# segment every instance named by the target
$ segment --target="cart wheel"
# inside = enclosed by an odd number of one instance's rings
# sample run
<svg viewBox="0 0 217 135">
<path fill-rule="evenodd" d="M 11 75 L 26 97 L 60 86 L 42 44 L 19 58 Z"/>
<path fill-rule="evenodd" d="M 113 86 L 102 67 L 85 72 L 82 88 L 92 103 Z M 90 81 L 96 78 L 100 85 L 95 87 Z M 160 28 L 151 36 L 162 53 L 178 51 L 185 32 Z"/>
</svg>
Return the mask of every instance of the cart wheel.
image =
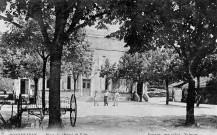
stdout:
<svg viewBox="0 0 217 135">
<path fill-rule="evenodd" d="M 74 127 L 76 122 L 77 114 L 77 107 L 76 98 L 74 94 L 72 94 L 70 104 L 70 118 L 71 126 L 73 126 Z"/>
</svg>

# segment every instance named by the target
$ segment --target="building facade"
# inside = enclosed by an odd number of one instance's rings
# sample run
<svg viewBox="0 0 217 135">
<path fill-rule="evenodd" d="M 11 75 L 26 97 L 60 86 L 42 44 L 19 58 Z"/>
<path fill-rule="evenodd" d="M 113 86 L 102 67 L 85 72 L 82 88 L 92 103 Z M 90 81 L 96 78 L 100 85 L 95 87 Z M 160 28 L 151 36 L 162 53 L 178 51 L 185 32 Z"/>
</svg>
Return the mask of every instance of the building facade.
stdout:
<svg viewBox="0 0 217 135">
<path fill-rule="evenodd" d="M 108 59 L 112 65 L 115 61 L 117 63 L 122 55 L 128 50 L 128 48 L 124 48 L 124 42 L 116 39 L 109 39 L 104 37 L 113 31 L 109 30 L 96 30 L 96 29 L 92 27 L 87 27 L 86 30 L 87 36 L 86 40 L 91 44 L 89 49 L 93 50 L 93 58 L 94 62 L 91 75 L 87 77 L 81 75 L 80 74 L 78 79 L 76 82 L 76 88 L 74 88 L 74 79 L 69 75 L 62 76 L 60 82 L 60 90 L 63 91 L 72 91 L 76 90 L 76 93 L 82 96 L 93 96 L 96 90 L 100 93 L 103 93 L 105 90 L 105 78 L 99 77 L 100 73 L 101 66 L 104 65 L 106 59 Z M 34 91 L 34 83 L 32 80 L 28 79 L 16 79 L 14 83 L 17 93 L 27 94 L 31 95 Z M 126 87 L 126 80 L 122 79 L 124 80 L 120 80 L 120 87 L 119 85 L 120 90 L 124 91 L 128 91 L 128 87 Z M 38 90 L 41 91 L 42 89 L 42 78 L 40 78 L 38 84 Z M 49 78 L 47 78 L 45 82 L 45 87 L 48 92 L 49 89 Z M 111 82 L 109 86 L 108 85 L 108 90 L 111 91 L 114 87 Z"/>
</svg>

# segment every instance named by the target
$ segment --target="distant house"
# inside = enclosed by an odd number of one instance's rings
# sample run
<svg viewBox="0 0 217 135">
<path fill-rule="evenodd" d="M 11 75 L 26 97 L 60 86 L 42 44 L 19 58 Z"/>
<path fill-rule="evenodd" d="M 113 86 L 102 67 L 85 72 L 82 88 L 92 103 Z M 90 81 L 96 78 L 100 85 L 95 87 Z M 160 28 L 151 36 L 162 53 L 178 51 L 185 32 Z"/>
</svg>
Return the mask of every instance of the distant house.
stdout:
<svg viewBox="0 0 217 135">
<path fill-rule="evenodd" d="M 181 101 L 182 97 L 182 86 L 186 84 L 185 82 L 181 81 L 180 82 L 176 82 L 171 84 L 167 87 L 169 87 L 169 100 L 174 101 Z"/>
<path fill-rule="evenodd" d="M 208 95 L 206 87 L 207 82 L 210 80 L 210 77 L 200 77 L 200 81 L 199 88 L 200 86 L 199 90 L 197 89 L 198 83 L 196 78 L 195 81 L 195 87 L 198 95 L 200 95 L 202 100 L 204 100 L 200 102 L 203 103 L 207 103 L 210 101 L 208 101 L 210 97 L 214 96 L 212 95 L 209 97 L 205 97 Z M 183 95 L 182 96 L 183 99 L 181 100 L 184 102 L 186 101 L 187 95 L 188 83 L 186 83 L 186 84 L 182 86 Z"/>
<path fill-rule="evenodd" d="M 210 80 L 210 77 L 200 77 L 200 86 L 199 84 L 200 88 L 205 88 L 206 86 L 207 81 Z M 188 87 L 188 83 L 187 83 L 181 87 L 183 88 L 181 89 L 187 89 Z M 197 89 L 198 84 L 197 79 L 195 79 L 195 86 Z"/>
<path fill-rule="evenodd" d="M 34 84 L 32 80 L 27 78 L 17 78 L 19 79 L 14 79 L 13 91 L 16 96 L 17 100 L 19 96 L 19 94 L 21 94 L 28 99 L 30 98 L 28 97 L 34 97 Z"/>
<path fill-rule="evenodd" d="M 189 84 L 185 82 L 182 81 L 174 83 L 170 85 L 169 86 L 169 91 L 170 91 L 171 98 L 173 94 L 171 94 L 172 93 L 174 93 L 174 95 L 173 98 L 175 98 L 175 101 L 181 101 L 185 102 L 187 97 L 187 92 L 188 86 Z M 197 90 L 199 95 L 205 95 L 206 91 L 206 85 L 208 80 L 209 82 L 210 78 L 211 77 L 200 77 L 200 88 L 201 89 Z M 195 88 L 197 88 L 198 84 L 196 77 L 195 80 Z"/>
</svg>

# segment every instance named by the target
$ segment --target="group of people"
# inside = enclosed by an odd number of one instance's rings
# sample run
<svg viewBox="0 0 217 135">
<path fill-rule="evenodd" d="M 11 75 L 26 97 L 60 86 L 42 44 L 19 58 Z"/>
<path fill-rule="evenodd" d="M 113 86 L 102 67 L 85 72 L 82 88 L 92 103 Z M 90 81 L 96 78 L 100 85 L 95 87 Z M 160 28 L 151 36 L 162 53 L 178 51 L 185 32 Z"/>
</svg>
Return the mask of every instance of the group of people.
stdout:
<svg viewBox="0 0 217 135">
<path fill-rule="evenodd" d="M 118 103 L 120 95 L 118 91 L 119 90 L 115 90 L 114 97 L 114 101 L 113 99 L 114 103 L 113 106 L 118 106 Z M 108 106 L 108 101 L 109 95 L 110 95 L 108 90 L 106 90 L 104 94 L 104 106 Z M 96 90 L 94 98 L 94 106 L 98 106 L 99 105 L 98 102 L 98 95 Z"/>
</svg>

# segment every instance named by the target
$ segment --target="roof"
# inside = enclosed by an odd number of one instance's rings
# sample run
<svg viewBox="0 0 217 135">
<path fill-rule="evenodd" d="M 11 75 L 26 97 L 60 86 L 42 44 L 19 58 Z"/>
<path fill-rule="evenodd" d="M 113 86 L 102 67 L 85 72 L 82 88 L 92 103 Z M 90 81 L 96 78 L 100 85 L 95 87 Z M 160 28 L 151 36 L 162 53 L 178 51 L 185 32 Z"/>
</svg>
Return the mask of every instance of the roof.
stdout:
<svg viewBox="0 0 217 135">
<path fill-rule="evenodd" d="M 210 77 L 200 77 L 200 88 L 205 88 L 206 86 L 207 81 L 211 80 L 210 79 Z M 188 88 L 188 83 L 186 83 L 186 84 L 181 87 L 183 88 Z M 197 83 L 197 79 L 193 79 L 195 80 L 195 87 L 197 87 L 198 81 Z"/>
<path fill-rule="evenodd" d="M 176 82 L 169 85 L 169 87 L 180 87 L 184 85 L 186 83 L 182 81 L 179 82 Z"/>
</svg>

